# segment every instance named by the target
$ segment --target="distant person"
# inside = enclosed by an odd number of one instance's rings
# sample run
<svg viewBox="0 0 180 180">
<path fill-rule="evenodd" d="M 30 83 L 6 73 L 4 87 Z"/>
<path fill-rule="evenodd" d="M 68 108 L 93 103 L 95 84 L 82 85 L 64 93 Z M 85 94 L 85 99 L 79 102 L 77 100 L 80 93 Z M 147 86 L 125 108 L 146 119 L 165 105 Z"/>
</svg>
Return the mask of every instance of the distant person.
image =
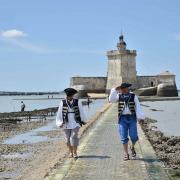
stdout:
<svg viewBox="0 0 180 180">
<path fill-rule="evenodd" d="M 23 101 L 21 101 L 21 112 L 24 112 L 25 111 L 25 107 L 26 107 Z"/>
<path fill-rule="evenodd" d="M 53 100 L 53 96 L 52 94 L 52 98 Z"/>
<path fill-rule="evenodd" d="M 87 101 L 88 109 L 90 104 L 90 99 L 88 95 Z"/>
<path fill-rule="evenodd" d="M 48 94 L 48 98 L 49 100 L 49 96 Z"/>
<path fill-rule="evenodd" d="M 138 98 L 134 93 L 130 92 L 129 87 L 132 85 L 127 83 L 122 83 L 121 85 L 115 88 L 112 88 L 110 93 L 109 100 L 111 102 L 118 102 L 118 119 L 119 131 L 121 139 L 121 143 L 123 144 L 124 152 L 124 161 L 128 160 L 130 159 L 128 149 L 128 143 L 129 139 L 128 136 L 130 136 L 131 140 L 132 143 L 130 147 L 131 151 L 132 159 L 135 159 L 136 157 L 135 145 L 138 140 L 137 125 L 137 119 L 140 123 L 143 121 L 144 117 L 142 110 L 141 112 L 141 107 Z"/>
<path fill-rule="evenodd" d="M 70 153 L 69 157 L 73 157 L 76 158 L 78 157 L 77 152 L 77 148 L 79 144 L 78 133 L 79 130 L 82 125 L 84 125 L 86 120 L 82 105 L 82 104 L 77 98 L 76 100 L 73 96 L 78 92 L 74 89 L 72 88 L 68 88 L 64 90 L 66 94 L 66 98 L 61 101 L 59 107 L 56 118 L 56 125 L 59 127 L 63 128 L 66 135 L 67 143 Z"/>
</svg>

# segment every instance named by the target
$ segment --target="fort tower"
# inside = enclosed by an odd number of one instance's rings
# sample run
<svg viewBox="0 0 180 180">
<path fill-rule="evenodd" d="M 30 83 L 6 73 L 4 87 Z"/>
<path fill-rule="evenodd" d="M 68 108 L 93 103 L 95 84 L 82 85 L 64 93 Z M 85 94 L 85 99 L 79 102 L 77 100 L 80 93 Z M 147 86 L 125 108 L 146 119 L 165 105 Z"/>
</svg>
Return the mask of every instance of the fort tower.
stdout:
<svg viewBox="0 0 180 180">
<path fill-rule="evenodd" d="M 112 50 L 107 52 L 108 62 L 108 66 L 107 81 L 106 90 L 107 92 L 113 87 L 119 86 L 122 82 L 126 82 L 131 83 L 133 84 L 132 88 L 136 88 L 137 84 L 137 82 L 136 75 L 137 77 L 136 70 L 136 50 L 130 50 L 126 49 L 126 43 L 122 34 L 121 35 L 119 38 L 119 42 L 117 44 L 117 50 Z"/>
</svg>

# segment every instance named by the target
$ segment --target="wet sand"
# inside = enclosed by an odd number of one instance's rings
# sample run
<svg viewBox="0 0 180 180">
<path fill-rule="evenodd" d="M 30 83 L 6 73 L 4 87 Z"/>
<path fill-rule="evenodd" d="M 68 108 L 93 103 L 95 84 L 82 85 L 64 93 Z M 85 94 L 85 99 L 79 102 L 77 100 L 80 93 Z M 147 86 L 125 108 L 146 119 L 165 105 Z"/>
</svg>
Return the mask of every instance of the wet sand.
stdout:
<svg viewBox="0 0 180 180">
<path fill-rule="evenodd" d="M 11 178 L 9 179 L 14 179 L 14 177 L 20 173 L 20 172 L 29 162 L 33 160 L 34 156 L 32 155 L 35 154 L 39 151 L 39 147 L 46 145 L 48 143 L 42 142 L 44 143 L 34 144 L 24 144 L 26 143 L 18 144 L 4 144 L 4 141 L 19 134 L 22 134 L 32 130 L 33 129 L 44 126 L 53 120 L 51 119 L 48 120 L 43 122 L 41 121 L 24 122 L 14 125 L 9 125 L 10 127 L 5 132 L 1 131 L 0 134 L 0 155 L 1 153 L 0 160 L 0 179 Z"/>
<path fill-rule="evenodd" d="M 44 121 L 39 120 L 39 121 L 23 122 L 16 124 L 8 124 L 9 127 L 6 129 L 5 130 L 5 131 L 1 129 L 0 134 L 0 143 L 2 144 L 5 139 L 6 141 L 6 139 L 16 135 L 19 134 L 21 134 L 31 130 L 45 125 L 51 121 L 53 120 L 51 118 L 50 120 Z"/>
</svg>

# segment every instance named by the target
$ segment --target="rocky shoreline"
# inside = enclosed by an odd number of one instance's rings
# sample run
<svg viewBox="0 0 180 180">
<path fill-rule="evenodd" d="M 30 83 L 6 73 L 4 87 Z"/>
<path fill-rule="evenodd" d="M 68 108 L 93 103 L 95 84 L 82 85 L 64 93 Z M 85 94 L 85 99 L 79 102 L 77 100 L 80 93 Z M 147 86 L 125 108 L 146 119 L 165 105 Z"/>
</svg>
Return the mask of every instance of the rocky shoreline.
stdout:
<svg viewBox="0 0 180 180">
<path fill-rule="evenodd" d="M 144 122 L 144 123 L 141 124 L 141 126 L 147 137 L 154 149 L 158 158 L 162 161 L 163 161 L 166 167 L 169 168 L 175 169 L 179 171 L 180 169 L 180 137 L 172 136 L 165 136 L 162 132 L 158 130 L 156 126 L 155 126 L 152 124 L 158 121 L 154 120 L 151 120 L 153 119 L 146 118 Z"/>
</svg>

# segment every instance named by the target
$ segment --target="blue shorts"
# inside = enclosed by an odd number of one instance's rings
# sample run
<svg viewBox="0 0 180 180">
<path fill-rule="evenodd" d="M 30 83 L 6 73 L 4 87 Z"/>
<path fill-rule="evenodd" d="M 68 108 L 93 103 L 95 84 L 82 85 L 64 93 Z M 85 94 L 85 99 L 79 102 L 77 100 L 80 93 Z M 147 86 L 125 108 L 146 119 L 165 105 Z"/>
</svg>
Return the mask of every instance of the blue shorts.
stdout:
<svg viewBox="0 0 180 180">
<path fill-rule="evenodd" d="M 122 144 L 124 144 L 128 143 L 129 139 L 128 137 L 130 136 L 132 143 L 134 143 L 138 140 L 137 125 L 137 121 L 136 116 L 128 115 L 122 115 L 119 120 L 119 132 Z"/>
</svg>

